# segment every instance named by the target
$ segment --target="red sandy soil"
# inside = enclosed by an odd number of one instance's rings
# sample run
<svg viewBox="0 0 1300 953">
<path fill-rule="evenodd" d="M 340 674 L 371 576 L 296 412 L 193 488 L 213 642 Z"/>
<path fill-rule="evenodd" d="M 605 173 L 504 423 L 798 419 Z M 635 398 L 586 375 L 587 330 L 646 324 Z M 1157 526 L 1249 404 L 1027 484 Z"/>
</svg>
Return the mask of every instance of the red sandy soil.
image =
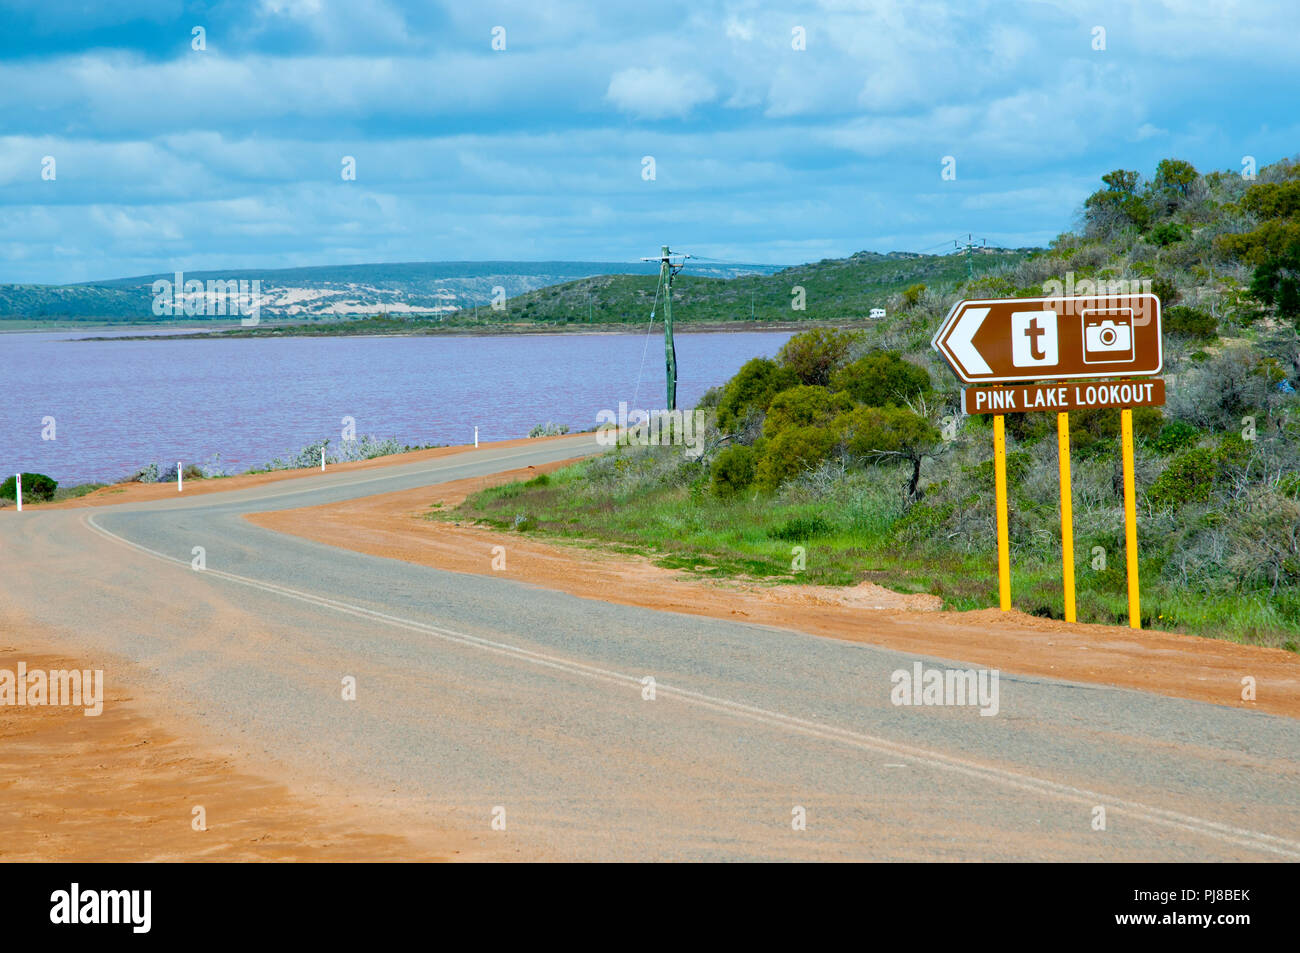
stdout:
<svg viewBox="0 0 1300 953">
<path fill-rule="evenodd" d="M 292 776 L 279 764 L 255 763 L 248 754 L 228 750 L 200 724 L 187 720 L 141 667 L 114 658 L 102 715 L 86 718 L 81 708 L 0 706 L 0 861 L 296 861 L 455 860 L 492 858 L 493 854 L 465 834 L 429 828 L 428 816 L 406 816 L 402 807 L 365 794 L 322 790 L 318 782 Z M 15 672 L 19 661 L 34 669 L 108 668 L 103 659 L 73 659 L 65 654 L 76 634 L 51 632 L 11 612 L 0 612 L 0 667 Z M 175 484 L 128 484 L 106 487 L 78 499 L 25 506 L 42 509 L 100 506 L 176 496 Z M 293 470 L 209 480 L 185 480 L 185 495 L 219 492 L 314 475 L 316 470 Z M 467 448 L 447 447 L 330 466 L 330 471 L 364 470 L 452 455 Z M 196 832 L 191 826 L 195 804 L 204 806 L 208 829 Z M 537 444 L 538 438 L 483 444 L 500 448 Z"/>
<path fill-rule="evenodd" d="M 334 504 L 247 516 L 257 525 L 357 551 L 464 573 L 492 574 L 492 547 L 506 546 L 506 577 L 591 599 L 773 626 L 1019 673 L 1136 689 L 1183 698 L 1300 718 L 1300 659 L 1286 651 L 1185 635 L 1098 625 L 1073 624 L 993 609 L 959 613 L 938 611 L 937 596 L 897 594 L 867 582 L 848 589 L 713 582 L 659 567 L 648 559 L 609 553 L 574 544 L 542 542 L 518 534 L 424 518 L 435 503 L 449 509 L 479 489 L 561 468 L 572 460 Z M 1242 677 L 1256 678 L 1256 701 L 1242 701 Z"/>
<path fill-rule="evenodd" d="M 0 706 L 0 861 L 437 861 L 479 859 L 487 854 L 466 835 L 430 829 L 428 818 L 406 818 L 369 795 L 312 790 L 274 768 L 262 771 L 245 756 L 226 751 L 197 724 L 188 723 L 142 682 L 148 675 L 119 659 L 75 659 L 54 651 L 28 651 L 31 645 L 51 645 L 51 635 L 8 613 L 0 621 L 0 667 L 15 672 L 21 660 L 33 669 L 111 668 L 102 715 L 87 718 L 80 707 Z M 206 811 L 206 831 L 192 829 L 196 804 Z M 25 641 L 21 651 L 9 639 L 17 634 Z"/>
</svg>

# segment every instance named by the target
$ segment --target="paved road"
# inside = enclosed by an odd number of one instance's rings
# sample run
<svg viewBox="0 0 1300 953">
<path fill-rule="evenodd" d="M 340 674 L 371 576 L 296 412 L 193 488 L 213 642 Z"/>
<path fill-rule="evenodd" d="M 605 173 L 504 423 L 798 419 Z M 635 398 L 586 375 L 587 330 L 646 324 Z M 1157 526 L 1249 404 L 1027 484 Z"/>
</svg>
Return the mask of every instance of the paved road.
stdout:
<svg viewBox="0 0 1300 953">
<path fill-rule="evenodd" d="M 505 575 L 466 576 L 338 549 L 252 526 L 241 514 L 349 499 L 571 457 L 593 447 L 590 434 L 519 448 L 491 448 L 387 469 L 327 474 L 240 491 L 97 509 L 29 511 L 0 518 L 0 598 L 42 623 L 77 633 L 76 653 L 107 650 L 148 666 L 216 732 L 337 783 L 395 792 L 426 809 L 429 822 L 505 839 L 525 857 L 636 859 L 1300 860 L 1300 731 L 1288 719 L 1130 691 L 1003 674 L 997 715 L 985 717 L 971 706 L 896 706 L 890 702 L 893 671 L 949 663 L 780 630 L 585 600 L 513 582 Z M 341 699 L 341 678 L 357 678 L 357 701 Z M 190 568 L 195 546 L 206 549 L 206 572 Z M 492 811 L 505 810 L 506 832 L 491 831 Z M 1096 807 L 1106 808 L 1106 830 L 1092 830 Z M 792 829 L 798 807 L 806 814 L 806 830 Z"/>
</svg>

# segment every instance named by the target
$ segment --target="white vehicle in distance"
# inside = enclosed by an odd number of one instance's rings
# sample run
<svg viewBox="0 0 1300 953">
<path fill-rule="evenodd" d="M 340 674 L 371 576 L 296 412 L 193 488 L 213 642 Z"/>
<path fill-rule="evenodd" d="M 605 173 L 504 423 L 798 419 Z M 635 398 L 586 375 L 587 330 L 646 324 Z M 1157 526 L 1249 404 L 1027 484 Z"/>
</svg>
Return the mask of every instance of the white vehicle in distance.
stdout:
<svg viewBox="0 0 1300 953">
<path fill-rule="evenodd" d="M 882 319 L 886 317 L 886 310 L 882 308 L 872 308 L 869 313 L 870 319 Z"/>
</svg>

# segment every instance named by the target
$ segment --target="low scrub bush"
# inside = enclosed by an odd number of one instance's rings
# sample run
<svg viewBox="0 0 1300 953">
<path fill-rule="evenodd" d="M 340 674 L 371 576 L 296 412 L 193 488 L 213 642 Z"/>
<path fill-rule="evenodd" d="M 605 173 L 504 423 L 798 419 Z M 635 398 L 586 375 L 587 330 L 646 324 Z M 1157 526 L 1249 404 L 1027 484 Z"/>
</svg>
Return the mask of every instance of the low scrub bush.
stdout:
<svg viewBox="0 0 1300 953">
<path fill-rule="evenodd" d="M 930 390 L 931 382 L 929 373 L 924 369 L 901 358 L 895 351 L 878 351 L 859 358 L 832 374 L 832 385 L 838 390 L 846 392 L 858 403 L 873 407 L 902 406 L 909 400 Z"/>
<path fill-rule="evenodd" d="M 544 424 L 539 424 L 530 429 L 528 436 L 531 438 L 561 435 L 569 433 L 571 428 L 566 424 L 559 424 L 549 421 Z"/>
<path fill-rule="evenodd" d="M 733 496 L 751 486 L 756 476 L 756 453 L 752 447 L 738 444 L 724 449 L 715 456 L 710 466 L 711 484 L 713 491 L 720 497 Z"/>
<path fill-rule="evenodd" d="M 767 442 L 756 470 L 756 483 L 761 490 L 774 491 L 783 483 L 805 470 L 815 467 L 827 459 L 836 443 L 836 438 L 826 426 L 803 426 L 784 430 Z"/>
<path fill-rule="evenodd" d="M 1207 311 L 1186 305 L 1176 305 L 1167 309 L 1163 316 L 1163 329 L 1170 334 L 1178 334 L 1200 340 L 1212 340 L 1217 337 L 1218 325 L 1217 319 Z"/>
<path fill-rule="evenodd" d="M 47 501 L 53 498 L 59 482 L 44 474 L 23 472 L 21 476 L 24 501 Z M 0 486 L 0 497 L 16 501 L 17 495 L 17 476 L 9 476 Z"/>
<path fill-rule="evenodd" d="M 1220 463 L 1217 454 L 1208 448 L 1193 448 L 1177 456 L 1153 483 L 1147 493 L 1147 499 L 1155 508 L 1176 508 L 1189 503 L 1208 501 L 1215 481 L 1219 474 Z"/>
<path fill-rule="evenodd" d="M 801 385 L 781 392 L 774 397 L 768 409 L 763 429 L 764 435 L 771 438 L 786 430 L 810 426 L 826 427 L 841 413 L 852 408 L 852 399 L 845 393 L 833 393 L 824 387 Z"/>
</svg>

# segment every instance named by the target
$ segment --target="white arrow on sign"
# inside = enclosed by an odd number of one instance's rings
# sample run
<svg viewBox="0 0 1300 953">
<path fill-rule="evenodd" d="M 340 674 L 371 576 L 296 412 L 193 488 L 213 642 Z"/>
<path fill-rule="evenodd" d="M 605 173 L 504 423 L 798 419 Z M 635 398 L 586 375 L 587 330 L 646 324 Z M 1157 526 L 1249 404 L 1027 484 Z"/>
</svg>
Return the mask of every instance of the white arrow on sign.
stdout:
<svg viewBox="0 0 1300 953">
<path fill-rule="evenodd" d="M 981 354 L 974 346 L 973 339 L 991 309 L 985 307 L 967 309 L 959 319 L 948 342 L 951 352 L 971 376 L 987 374 L 991 374 L 992 370 Z"/>
</svg>

